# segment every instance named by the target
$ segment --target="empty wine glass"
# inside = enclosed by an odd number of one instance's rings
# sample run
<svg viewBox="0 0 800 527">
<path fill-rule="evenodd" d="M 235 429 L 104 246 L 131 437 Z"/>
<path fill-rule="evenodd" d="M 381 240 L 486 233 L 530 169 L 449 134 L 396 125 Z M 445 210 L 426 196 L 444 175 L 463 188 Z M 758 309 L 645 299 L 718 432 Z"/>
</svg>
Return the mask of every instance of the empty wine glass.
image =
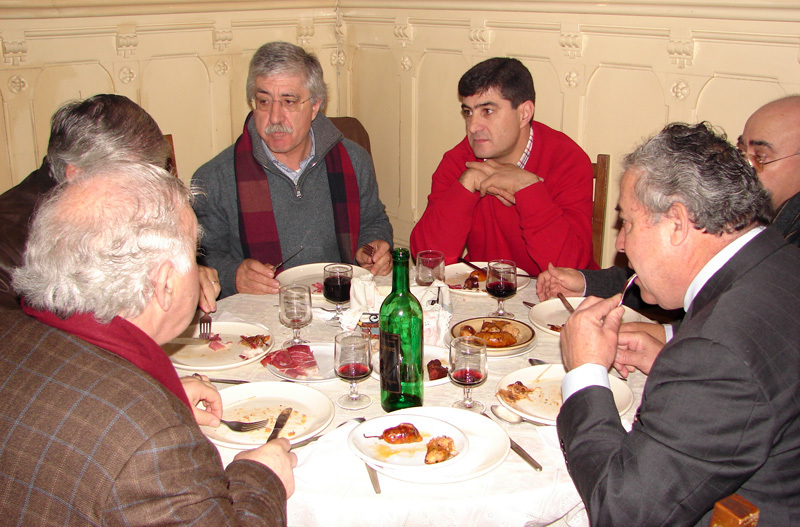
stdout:
<svg viewBox="0 0 800 527">
<path fill-rule="evenodd" d="M 282 286 L 279 290 L 279 318 L 281 323 L 293 330 L 293 338 L 284 342 L 282 346 L 287 347 L 294 345 L 303 344 L 310 342 L 299 336 L 300 329 L 310 324 L 313 317 L 310 287 L 306 285 L 294 284 Z"/>
<path fill-rule="evenodd" d="M 484 383 L 487 377 L 487 348 L 484 340 L 474 336 L 462 336 L 452 340 L 450 344 L 449 358 L 450 366 L 447 373 L 451 381 L 464 389 L 464 395 L 462 400 L 452 403 L 451 407 L 478 412 L 484 411 L 485 407 L 483 403 L 472 400 L 471 389 Z"/>
<path fill-rule="evenodd" d="M 336 401 L 337 405 L 345 409 L 354 410 L 365 408 L 373 402 L 369 396 L 358 393 L 358 383 L 370 376 L 372 369 L 370 340 L 369 336 L 361 332 L 346 332 L 335 335 L 334 366 L 337 377 L 351 384 L 349 394 L 342 395 Z"/>
<path fill-rule="evenodd" d="M 486 290 L 489 295 L 497 300 L 498 304 L 497 309 L 488 315 L 492 317 L 515 318 L 514 314 L 504 310 L 504 300 L 514 295 L 517 289 L 517 269 L 515 263 L 509 260 L 493 260 L 488 263 L 488 270 L 486 282 Z"/>
<path fill-rule="evenodd" d="M 347 264 L 329 264 L 324 267 L 323 286 L 323 295 L 326 300 L 335 304 L 336 308 L 336 312 L 334 316 L 326 321 L 327 325 L 340 326 L 341 308 L 343 304 L 349 302 L 350 298 L 350 288 L 353 275 L 353 269 L 351 265 Z"/>
</svg>

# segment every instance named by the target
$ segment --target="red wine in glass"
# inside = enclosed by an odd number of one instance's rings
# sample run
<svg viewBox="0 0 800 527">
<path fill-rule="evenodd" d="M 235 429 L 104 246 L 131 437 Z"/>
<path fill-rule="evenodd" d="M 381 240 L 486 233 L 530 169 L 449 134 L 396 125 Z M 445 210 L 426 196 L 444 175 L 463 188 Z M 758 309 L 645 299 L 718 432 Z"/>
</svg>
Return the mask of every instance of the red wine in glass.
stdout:
<svg viewBox="0 0 800 527">
<path fill-rule="evenodd" d="M 494 281 L 496 282 L 487 283 L 486 286 L 487 293 L 494 298 L 507 298 L 514 295 L 516 293 L 517 287 L 515 283 L 499 281 Z"/>
<path fill-rule="evenodd" d="M 345 276 L 337 275 L 326 278 L 323 283 L 323 294 L 326 299 L 337 304 L 343 304 L 349 302 L 350 298 L 350 293 L 351 279 Z"/>
<path fill-rule="evenodd" d="M 372 369 L 371 364 L 367 365 L 360 363 L 351 362 L 339 366 L 336 371 L 336 375 L 343 380 L 350 382 L 357 382 L 370 376 Z"/>
<path fill-rule="evenodd" d="M 464 387 L 476 387 L 483 383 L 485 378 L 481 371 L 478 371 L 465 368 L 452 372 L 451 379 L 455 384 Z"/>
</svg>

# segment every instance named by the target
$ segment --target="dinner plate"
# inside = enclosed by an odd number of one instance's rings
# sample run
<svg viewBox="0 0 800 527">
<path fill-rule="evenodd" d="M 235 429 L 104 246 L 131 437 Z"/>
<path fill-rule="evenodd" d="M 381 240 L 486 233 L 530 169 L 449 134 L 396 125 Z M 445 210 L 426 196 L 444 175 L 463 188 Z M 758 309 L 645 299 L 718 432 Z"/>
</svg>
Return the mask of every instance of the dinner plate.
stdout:
<svg viewBox="0 0 800 527">
<path fill-rule="evenodd" d="M 310 383 L 326 382 L 334 379 L 338 380 L 334 368 L 334 344 L 328 343 L 312 343 L 307 344 L 311 349 L 319 369 L 319 374 L 309 377 L 299 378 L 287 373 L 282 372 L 277 368 L 271 364 L 267 364 L 267 369 L 272 373 L 280 378 L 295 382 Z"/>
<path fill-rule="evenodd" d="M 474 269 L 461 262 L 445 266 L 445 282 L 450 286 L 459 285 L 463 285 L 466 279 Z M 485 281 L 479 283 L 479 290 L 470 290 L 450 288 L 452 294 L 467 296 L 484 297 L 488 296 L 485 290 Z M 522 290 L 530 284 L 531 280 L 529 277 L 517 276 L 517 291 Z M 482 268 L 488 266 L 488 262 L 471 262 L 475 265 Z M 517 268 L 517 272 L 528 274 L 524 270 Z"/>
<path fill-rule="evenodd" d="M 388 415 L 371 419 L 360 424 L 349 433 L 348 445 L 355 454 L 366 462 L 377 467 L 425 472 L 446 467 L 461 461 L 468 452 L 469 442 L 465 434 L 455 426 L 442 420 L 426 416 L 398 415 L 394 413 Z M 446 436 L 452 439 L 457 455 L 439 463 L 425 464 L 428 442 L 438 436 Z M 384 430 L 401 424 L 410 423 L 417 429 L 422 437 L 421 442 L 402 444 L 392 444 L 380 438 Z"/>
<path fill-rule="evenodd" d="M 287 269 L 279 273 L 275 278 L 283 285 L 288 285 L 294 283 L 304 285 L 308 285 L 311 289 L 311 293 L 312 299 L 321 302 L 327 302 L 323 294 L 324 267 L 333 263 L 329 262 L 327 263 L 314 263 L 301 265 Z M 353 269 L 353 277 L 362 277 L 371 273 L 369 271 L 356 265 L 352 265 Z M 335 306 L 331 302 L 330 306 Z"/>
<path fill-rule="evenodd" d="M 434 380 L 430 380 L 428 373 L 427 366 L 428 362 L 435 359 L 439 359 L 444 367 L 449 367 L 449 350 L 446 348 L 425 345 L 423 348 L 423 383 L 425 387 L 430 387 L 449 383 L 450 381 L 448 376 Z M 374 353 L 372 358 L 373 364 L 373 369 L 371 376 L 375 379 L 380 380 L 379 353 Z"/>
<path fill-rule="evenodd" d="M 506 459 L 510 449 L 509 437 L 503 428 L 494 421 L 478 413 L 454 408 L 453 407 L 417 407 L 398 410 L 390 414 L 411 421 L 415 416 L 429 417 L 449 423 L 465 434 L 469 443 L 469 449 L 460 461 L 429 471 L 418 471 L 389 467 L 368 461 L 366 462 L 382 474 L 403 481 L 430 484 L 443 484 L 463 481 L 478 477 L 495 469 Z"/>
<path fill-rule="evenodd" d="M 494 348 L 487 348 L 487 359 L 491 360 L 498 359 L 502 359 L 516 357 L 524 354 L 536 348 L 538 344 L 538 333 L 534 332 L 533 340 L 528 345 L 518 348 L 509 349 L 509 350 Z M 453 339 L 451 332 L 444 335 L 444 344 L 449 348 L 449 347 Z"/>
<path fill-rule="evenodd" d="M 195 324 L 191 325 L 174 340 L 163 345 L 162 347 L 176 368 L 195 372 L 224 370 L 234 368 L 254 362 L 263 358 L 274 345 L 274 338 L 271 338 L 269 344 L 264 348 L 253 349 L 249 346 L 240 343 L 241 336 L 271 335 L 270 331 L 260 326 L 242 322 L 220 322 L 214 321 L 212 325 L 212 332 L 220 335 L 222 342 L 232 342 L 223 350 L 212 350 L 206 342 L 191 343 L 188 339 L 198 339 L 200 332 L 199 325 Z"/>
<path fill-rule="evenodd" d="M 522 417 L 547 425 L 554 425 L 562 404 L 561 383 L 566 371 L 561 364 L 546 364 L 524 368 L 508 374 L 498 381 L 496 392 L 519 380 L 530 389 L 539 388 L 526 399 L 512 403 L 508 402 L 498 395 L 496 396 L 503 406 Z M 625 414 L 631 407 L 633 403 L 633 393 L 627 383 L 616 377 L 609 375 L 610 386 L 619 415 Z"/>
<path fill-rule="evenodd" d="M 253 382 L 230 387 L 219 391 L 224 409 L 223 418 L 227 420 L 254 421 L 270 418 L 270 423 L 265 428 L 248 432 L 234 432 L 222 424 L 217 428 L 201 426 L 202 431 L 214 444 L 235 449 L 249 449 L 264 444 L 271 432 L 277 415 L 289 405 L 294 410 L 279 436 L 289 439 L 291 444 L 299 443 L 317 434 L 327 427 L 334 418 L 334 405 L 328 397 L 314 388 L 297 383 L 275 382 Z"/>
<path fill-rule="evenodd" d="M 537 328 L 550 335 L 559 336 L 560 332 L 554 331 L 548 325 L 563 326 L 569 316 L 568 312 L 559 298 L 553 298 L 534 305 L 529 311 L 529 319 Z M 652 322 L 651 320 L 632 309 L 624 305 L 623 323 L 634 322 Z M 573 307 L 577 308 L 584 299 L 584 297 L 567 297 L 567 299 Z"/>
<path fill-rule="evenodd" d="M 487 344 L 487 357 L 508 356 L 513 356 L 518 350 L 527 350 L 534 339 L 535 335 L 535 330 L 529 325 L 519 321 L 511 319 L 492 317 L 479 317 L 461 321 L 453 325 L 450 331 L 451 339 L 460 336 L 460 331 L 464 326 L 469 325 L 478 333 L 484 322 L 509 322 L 514 327 L 519 330 L 519 335 L 515 344 L 510 346 L 500 347 L 489 347 Z"/>
</svg>

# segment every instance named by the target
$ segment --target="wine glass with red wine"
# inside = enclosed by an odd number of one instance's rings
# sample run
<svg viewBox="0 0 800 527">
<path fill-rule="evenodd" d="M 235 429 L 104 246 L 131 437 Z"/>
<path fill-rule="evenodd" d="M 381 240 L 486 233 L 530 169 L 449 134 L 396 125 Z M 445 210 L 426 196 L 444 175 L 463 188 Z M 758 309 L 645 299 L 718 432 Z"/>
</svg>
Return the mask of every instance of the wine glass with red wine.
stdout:
<svg viewBox="0 0 800 527">
<path fill-rule="evenodd" d="M 515 263 L 509 260 L 493 260 L 488 263 L 488 270 L 486 282 L 486 290 L 489 295 L 497 300 L 498 306 L 496 310 L 488 316 L 492 317 L 515 318 L 514 314 L 504 310 L 504 300 L 514 295 L 517 289 L 517 269 Z"/>
<path fill-rule="evenodd" d="M 282 286 L 279 290 L 279 318 L 281 323 L 293 330 L 293 338 L 283 343 L 284 348 L 294 345 L 309 343 L 309 341 L 301 338 L 299 334 L 300 329 L 310 324 L 313 317 L 310 287 L 306 285 L 294 284 Z"/>
<path fill-rule="evenodd" d="M 323 288 L 323 295 L 326 300 L 335 304 L 336 308 L 336 313 L 332 318 L 326 321 L 327 325 L 339 326 L 341 318 L 341 306 L 350 301 L 350 288 L 353 275 L 353 269 L 350 264 L 329 264 L 324 267 Z"/>
<path fill-rule="evenodd" d="M 464 388 L 464 395 L 462 400 L 452 403 L 451 407 L 478 412 L 484 411 L 485 407 L 483 403 L 472 400 L 471 390 L 485 382 L 487 377 L 487 348 L 484 340 L 474 336 L 462 336 L 451 340 L 449 355 L 450 367 L 448 372 L 451 382 Z"/>
<path fill-rule="evenodd" d="M 362 332 L 346 332 L 335 335 L 334 366 L 337 377 L 351 384 L 349 394 L 343 395 L 336 400 L 337 405 L 348 410 L 355 410 L 368 407 L 372 401 L 369 396 L 358 393 L 358 383 L 370 376 L 372 369 L 370 337 Z"/>
</svg>

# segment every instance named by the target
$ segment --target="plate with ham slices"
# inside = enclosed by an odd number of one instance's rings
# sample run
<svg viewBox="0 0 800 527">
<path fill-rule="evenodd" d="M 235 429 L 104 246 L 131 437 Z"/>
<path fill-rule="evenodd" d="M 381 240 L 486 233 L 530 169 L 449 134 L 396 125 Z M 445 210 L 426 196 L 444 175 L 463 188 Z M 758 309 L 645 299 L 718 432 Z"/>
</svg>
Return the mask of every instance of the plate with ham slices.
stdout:
<svg viewBox="0 0 800 527">
<path fill-rule="evenodd" d="M 306 383 L 326 382 L 332 380 L 338 380 L 334 370 L 334 344 L 330 343 L 312 343 L 292 346 L 272 351 L 262 358 L 261 363 L 272 373 L 280 378 L 292 381 Z"/>
<path fill-rule="evenodd" d="M 177 369 L 197 372 L 227 370 L 254 362 L 264 357 L 274 344 L 271 332 L 264 327 L 242 322 L 221 322 L 215 321 L 212 325 L 212 339 L 201 339 L 199 325 L 193 324 L 177 337 L 162 346 L 172 362 Z"/>
</svg>

